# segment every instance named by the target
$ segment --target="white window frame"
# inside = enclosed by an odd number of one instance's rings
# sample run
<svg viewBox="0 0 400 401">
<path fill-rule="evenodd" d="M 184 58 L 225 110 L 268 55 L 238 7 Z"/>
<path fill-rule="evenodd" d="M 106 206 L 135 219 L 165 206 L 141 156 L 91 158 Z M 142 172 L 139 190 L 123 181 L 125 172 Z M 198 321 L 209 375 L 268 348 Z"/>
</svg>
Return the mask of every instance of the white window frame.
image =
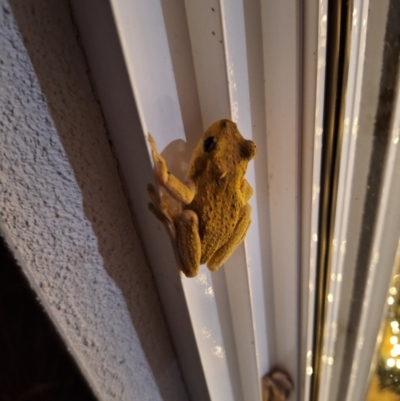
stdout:
<svg viewBox="0 0 400 401">
<path fill-rule="evenodd" d="M 300 399 L 304 381 L 300 376 L 299 364 L 306 356 L 305 329 L 307 303 L 311 229 L 315 224 L 318 197 L 313 180 L 319 172 L 313 171 L 313 160 L 318 160 L 321 147 L 314 146 L 315 93 L 317 78 L 317 57 L 323 59 L 323 46 L 317 32 L 324 22 L 318 5 L 311 1 L 297 2 L 286 0 L 275 2 L 229 0 L 197 2 L 193 1 L 125 0 L 113 1 L 73 0 L 72 4 L 96 87 L 147 257 L 152 268 L 188 389 L 193 400 L 261 400 L 261 379 L 273 366 L 280 365 L 292 375 L 296 389 L 291 399 Z M 151 132 L 161 152 L 179 175 L 190 154 L 189 145 L 193 147 L 202 131 L 215 120 L 226 117 L 236 120 L 245 138 L 254 139 L 258 146 L 257 159 L 249 165 L 247 177 L 255 191 L 251 200 L 253 221 L 243 245 L 239 247 L 219 272 L 211 274 L 203 266 L 197 279 L 180 279 L 164 227 L 148 212 L 147 184 L 154 181 L 146 140 L 147 131 Z M 321 93 L 324 67 L 318 64 L 319 100 Z M 319 6 L 326 7 L 324 0 Z"/>
</svg>

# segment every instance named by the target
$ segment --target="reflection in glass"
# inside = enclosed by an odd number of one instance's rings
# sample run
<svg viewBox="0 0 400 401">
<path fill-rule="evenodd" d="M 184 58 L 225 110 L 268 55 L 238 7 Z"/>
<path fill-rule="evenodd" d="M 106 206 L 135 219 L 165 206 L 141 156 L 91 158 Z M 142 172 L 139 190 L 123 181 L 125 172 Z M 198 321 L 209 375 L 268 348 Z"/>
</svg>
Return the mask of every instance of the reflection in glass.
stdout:
<svg viewBox="0 0 400 401">
<path fill-rule="evenodd" d="M 388 293 L 386 309 L 386 316 L 383 322 L 380 334 L 377 341 L 377 348 L 366 401 L 396 401 L 400 400 L 400 263 L 397 263 L 395 273 L 392 279 Z"/>
<path fill-rule="evenodd" d="M 400 400 L 400 280 L 393 282 L 389 288 L 400 230 L 400 211 L 398 207 L 400 196 L 400 150 L 397 145 L 400 129 L 400 0 L 354 0 L 346 2 L 329 2 L 327 54 L 330 58 L 327 64 L 323 142 L 320 215 L 318 236 L 317 279 L 312 287 L 315 292 L 315 322 L 313 336 L 312 360 L 305 367 L 311 375 L 311 396 L 304 401 L 365 401 L 367 387 L 372 387 L 367 401 Z M 379 342 L 380 348 L 371 382 L 369 374 L 385 304 L 389 314 Z"/>
</svg>

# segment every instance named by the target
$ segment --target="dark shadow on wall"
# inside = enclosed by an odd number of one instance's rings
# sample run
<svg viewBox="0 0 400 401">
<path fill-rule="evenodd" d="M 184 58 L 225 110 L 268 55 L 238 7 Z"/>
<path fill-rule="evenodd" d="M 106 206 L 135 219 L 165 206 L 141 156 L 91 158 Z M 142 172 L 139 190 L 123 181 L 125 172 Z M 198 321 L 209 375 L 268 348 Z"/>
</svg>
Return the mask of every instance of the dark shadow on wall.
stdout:
<svg viewBox="0 0 400 401">
<path fill-rule="evenodd" d="M 6 246 L 4 241 L 0 236 L 0 400 L 5 401 L 92 401 L 96 400 L 73 359 L 66 349 L 51 321 L 37 300 L 36 294 L 30 287 L 27 280 Z"/>
<path fill-rule="evenodd" d="M 166 400 L 186 399 L 184 385 L 177 385 L 180 379 L 174 373 L 178 371 L 176 358 L 165 322 L 151 271 L 144 259 L 140 246 L 133 244 L 136 235 L 129 215 L 128 200 L 123 193 L 116 160 L 110 161 L 113 157 L 107 142 L 107 130 L 100 106 L 92 89 L 89 79 L 89 71 L 83 50 L 79 46 L 79 34 L 73 23 L 71 8 L 67 0 L 54 2 L 53 0 L 8 0 L 10 7 L 41 88 L 58 134 L 73 170 L 82 194 L 85 216 L 91 224 L 106 271 L 122 292 L 134 326 L 162 397 Z M 138 255 L 139 261 L 126 263 L 126 255 L 132 252 Z M 105 26 L 101 28 L 116 35 L 115 26 Z M 100 1 L 97 8 L 110 7 L 108 2 Z M 122 57 L 116 48 L 116 54 L 109 57 Z"/>
</svg>

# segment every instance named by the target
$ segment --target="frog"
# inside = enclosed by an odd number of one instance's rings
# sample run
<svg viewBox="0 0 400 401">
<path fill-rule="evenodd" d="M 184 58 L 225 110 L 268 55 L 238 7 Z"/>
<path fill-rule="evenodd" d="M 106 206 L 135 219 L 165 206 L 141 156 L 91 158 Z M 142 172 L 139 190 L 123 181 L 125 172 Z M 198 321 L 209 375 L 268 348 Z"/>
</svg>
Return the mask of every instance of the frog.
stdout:
<svg viewBox="0 0 400 401">
<path fill-rule="evenodd" d="M 239 131 L 236 123 L 228 119 L 220 119 L 208 128 L 193 151 L 184 183 L 169 171 L 165 160 L 157 151 L 156 143 L 149 133 L 148 138 L 158 191 L 153 185 L 148 184 L 148 191 L 151 201 L 148 205 L 149 209 L 165 226 L 171 241 L 178 266 L 186 277 L 196 277 L 201 265 L 206 264 L 210 271 L 217 271 L 244 239 L 251 222 L 251 207 L 248 202 L 253 193 L 253 189 L 245 178 L 248 162 L 253 159 L 256 153 L 256 144 L 251 140 L 245 139 Z"/>
</svg>

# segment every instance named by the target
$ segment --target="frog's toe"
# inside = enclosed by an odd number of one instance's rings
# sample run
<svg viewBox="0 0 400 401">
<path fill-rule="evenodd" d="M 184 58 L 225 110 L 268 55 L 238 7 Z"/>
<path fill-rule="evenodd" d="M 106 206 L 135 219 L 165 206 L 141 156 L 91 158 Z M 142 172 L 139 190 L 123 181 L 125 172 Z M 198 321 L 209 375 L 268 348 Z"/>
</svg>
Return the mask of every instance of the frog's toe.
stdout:
<svg viewBox="0 0 400 401">
<path fill-rule="evenodd" d="M 148 131 L 147 138 L 149 143 L 152 149 L 156 151 L 156 144 L 154 139 L 150 133 Z"/>
</svg>

